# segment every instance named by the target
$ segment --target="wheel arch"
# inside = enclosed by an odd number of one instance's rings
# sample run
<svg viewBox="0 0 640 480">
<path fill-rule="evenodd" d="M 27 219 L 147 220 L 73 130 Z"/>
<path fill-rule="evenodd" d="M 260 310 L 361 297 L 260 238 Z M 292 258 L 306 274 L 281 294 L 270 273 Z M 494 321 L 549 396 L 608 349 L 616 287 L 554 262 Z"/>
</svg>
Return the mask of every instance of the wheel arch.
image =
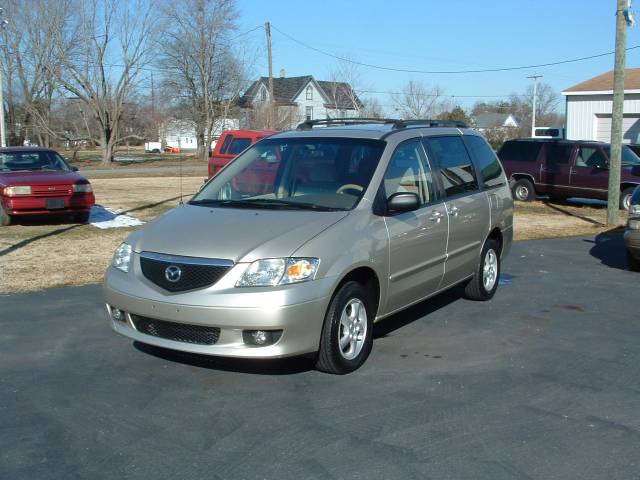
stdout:
<svg viewBox="0 0 640 480">
<path fill-rule="evenodd" d="M 333 290 L 333 296 L 346 283 L 350 281 L 356 281 L 364 286 L 372 292 L 372 299 L 374 303 L 375 314 L 377 315 L 381 302 L 381 287 L 379 277 L 376 271 L 371 266 L 362 265 L 354 268 L 344 274 L 336 285 Z"/>
</svg>

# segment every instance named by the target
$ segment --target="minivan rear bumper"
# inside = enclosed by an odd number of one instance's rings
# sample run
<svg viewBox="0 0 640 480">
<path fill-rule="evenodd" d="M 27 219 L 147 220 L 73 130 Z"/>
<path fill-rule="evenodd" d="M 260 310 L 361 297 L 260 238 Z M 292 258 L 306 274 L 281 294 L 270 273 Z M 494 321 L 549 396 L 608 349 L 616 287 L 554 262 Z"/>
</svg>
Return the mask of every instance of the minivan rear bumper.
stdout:
<svg viewBox="0 0 640 480">
<path fill-rule="evenodd" d="M 271 302 L 264 292 L 255 294 L 245 289 L 237 289 L 239 293 L 223 294 L 218 302 L 216 293 L 201 296 L 208 299 L 205 305 L 192 305 L 179 303 L 181 295 L 166 296 L 172 301 L 139 297 L 126 290 L 126 284 L 120 281 L 121 272 L 114 272 L 111 267 L 107 273 L 103 288 L 108 321 L 115 331 L 136 341 L 170 349 L 194 353 L 230 357 L 259 358 L 275 358 L 299 355 L 318 351 L 325 313 L 330 299 L 330 280 L 318 280 L 305 284 L 289 285 L 289 289 L 308 290 L 301 295 L 283 296 L 282 291 L 273 293 Z M 141 317 L 150 321 L 171 322 L 187 328 L 211 327 L 220 333 L 214 344 L 208 345 L 173 340 L 169 338 L 145 333 L 137 329 L 135 319 Z M 265 346 L 257 346 L 246 343 L 246 331 L 257 331 L 278 332 L 279 338 L 275 343 Z M 113 320 L 112 309 L 118 309 L 123 313 L 121 321 Z M 294 297 L 301 299 L 298 303 L 282 304 Z M 309 298 L 309 289 L 316 291 L 317 297 Z"/>
</svg>

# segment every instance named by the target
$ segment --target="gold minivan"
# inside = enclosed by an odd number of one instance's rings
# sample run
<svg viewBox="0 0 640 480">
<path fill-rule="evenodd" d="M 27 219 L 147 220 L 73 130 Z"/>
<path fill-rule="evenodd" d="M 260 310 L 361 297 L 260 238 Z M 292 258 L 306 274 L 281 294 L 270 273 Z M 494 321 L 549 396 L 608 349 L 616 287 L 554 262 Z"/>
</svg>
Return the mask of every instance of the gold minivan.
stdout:
<svg viewBox="0 0 640 480">
<path fill-rule="evenodd" d="M 498 158 L 480 134 L 457 122 L 343 119 L 305 122 L 296 130 L 276 134 L 253 145 L 212 178 L 189 202 L 166 213 L 130 235 L 116 251 L 103 283 L 109 323 L 118 332 L 137 341 L 177 350 L 230 357 L 267 358 L 313 354 L 319 370 L 341 374 L 355 370 L 365 362 L 372 348 L 373 323 L 462 282 L 469 299 L 490 300 L 498 287 L 501 261 L 510 249 L 513 236 L 513 204 L 508 182 Z"/>
</svg>

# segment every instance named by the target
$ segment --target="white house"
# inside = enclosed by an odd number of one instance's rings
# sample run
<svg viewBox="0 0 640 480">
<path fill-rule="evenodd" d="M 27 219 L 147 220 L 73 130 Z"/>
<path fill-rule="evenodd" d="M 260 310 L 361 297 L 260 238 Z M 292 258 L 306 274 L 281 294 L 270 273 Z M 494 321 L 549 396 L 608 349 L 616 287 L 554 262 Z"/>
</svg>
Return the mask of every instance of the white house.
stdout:
<svg viewBox="0 0 640 480">
<path fill-rule="evenodd" d="M 504 129 L 513 128 L 518 128 L 519 124 L 514 115 L 510 113 L 505 113 L 487 112 L 475 115 L 472 119 L 475 127 L 482 132 L 491 129 L 500 128 Z"/>
<path fill-rule="evenodd" d="M 195 124 L 190 120 L 171 119 L 163 124 L 160 128 L 159 135 L 160 142 L 166 147 L 173 148 L 178 148 L 182 150 L 195 150 L 197 147 L 197 141 Z M 214 148 L 217 140 L 224 131 L 230 129 L 239 129 L 239 119 L 220 119 L 215 122 L 213 133 L 213 139 L 211 148 Z"/>
<path fill-rule="evenodd" d="M 613 96 L 613 70 L 566 89 L 562 94 L 566 96 L 566 138 L 576 140 L 594 140 L 610 142 Z M 640 143 L 640 68 L 631 68 L 625 70 L 623 117 L 623 143 Z"/>
<path fill-rule="evenodd" d="M 350 84 L 344 82 L 318 81 L 311 76 L 287 77 L 281 71 L 281 76 L 273 79 L 274 102 L 276 106 L 277 123 L 280 128 L 292 128 L 302 121 L 329 118 L 348 118 L 357 117 L 362 107 L 362 103 Z M 245 110 L 250 110 L 254 115 L 267 107 L 270 101 L 268 77 L 261 77 L 250 86 L 241 99 L 240 104 Z"/>
</svg>

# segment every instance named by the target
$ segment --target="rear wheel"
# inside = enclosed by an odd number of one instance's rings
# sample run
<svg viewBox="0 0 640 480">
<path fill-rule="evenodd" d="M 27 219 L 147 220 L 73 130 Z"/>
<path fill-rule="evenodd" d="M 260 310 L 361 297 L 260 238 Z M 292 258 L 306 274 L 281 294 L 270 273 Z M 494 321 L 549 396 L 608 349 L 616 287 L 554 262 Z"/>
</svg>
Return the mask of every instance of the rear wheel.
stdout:
<svg viewBox="0 0 640 480">
<path fill-rule="evenodd" d="M 535 190 L 533 185 L 531 181 L 523 178 L 516 181 L 512 189 L 513 194 L 513 198 L 520 201 L 530 201 L 534 200 L 535 196 Z"/>
<path fill-rule="evenodd" d="M 494 295 L 498 287 L 500 272 L 500 256 L 498 243 L 492 239 L 487 239 L 482 251 L 479 265 L 473 277 L 467 284 L 465 288 L 465 295 L 468 299 L 480 301 L 485 301 L 491 299 Z"/>
<path fill-rule="evenodd" d="M 640 260 L 639 260 L 632 256 L 630 252 L 627 251 L 628 262 L 630 270 L 636 272 L 640 272 Z"/>
<path fill-rule="evenodd" d="M 73 216 L 75 222 L 84 224 L 87 223 L 90 217 L 90 212 L 83 212 L 79 213 L 75 213 Z"/>
<path fill-rule="evenodd" d="M 361 366 L 370 354 L 373 338 L 373 318 L 375 314 L 370 294 L 364 286 L 354 281 L 348 281 L 335 294 L 326 313 L 316 364 L 316 368 L 327 373 L 342 374 L 352 372 Z"/>
<path fill-rule="evenodd" d="M 631 202 L 631 200 L 635 188 L 633 187 L 628 187 L 630 188 L 623 189 L 620 196 L 620 209 L 625 210 L 629 210 Z"/>
<path fill-rule="evenodd" d="M 0 204 L 0 226 L 7 226 L 11 225 L 12 221 L 12 218 Z"/>
</svg>

